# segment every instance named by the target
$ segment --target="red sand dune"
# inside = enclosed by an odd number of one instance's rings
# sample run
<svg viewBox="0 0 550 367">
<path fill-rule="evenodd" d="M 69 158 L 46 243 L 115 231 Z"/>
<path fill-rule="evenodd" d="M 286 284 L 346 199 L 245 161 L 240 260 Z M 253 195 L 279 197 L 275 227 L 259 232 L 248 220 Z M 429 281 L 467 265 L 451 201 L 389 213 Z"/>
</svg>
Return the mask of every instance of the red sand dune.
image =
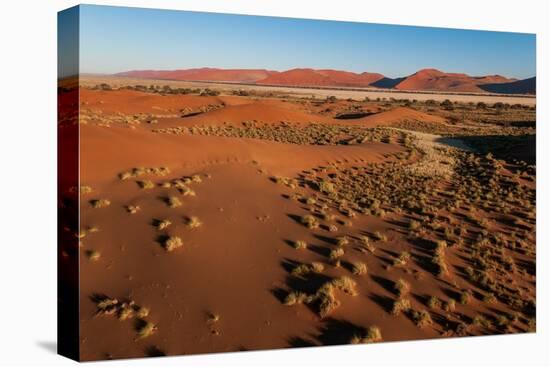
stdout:
<svg viewBox="0 0 550 367">
<path fill-rule="evenodd" d="M 517 79 L 515 78 L 507 78 L 503 76 L 499 75 L 487 75 L 485 76 L 474 77 L 478 85 L 485 84 L 510 83 L 509 82 L 517 81 Z"/>
<path fill-rule="evenodd" d="M 382 162 L 385 154 L 398 152 L 403 149 L 396 145 L 377 143 L 368 143 L 350 146 L 341 145 L 335 146 L 324 146 L 287 144 L 264 140 L 237 138 L 228 139 L 223 137 L 157 134 L 141 129 L 131 130 L 120 127 L 112 127 L 108 129 L 91 125 L 81 125 L 81 180 L 93 186 L 112 181 L 122 171 L 132 167 L 158 166 L 160 162 L 169 167 L 195 166 L 236 162 L 247 163 L 256 160 L 269 170 L 286 175 L 296 174 L 304 169 L 337 160 L 365 159 L 374 162 Z M 203 149 L 208 145 L 208 150 Z"/>
<path fill-rule="evenodd" d="M 223 98 L 210 96 L 188 95 L 163 95 L 130 90 L 104 91 L 81 88 L 80 93 L 80 99 L 85 103 L 82 108 L 89 108 L 98 109 L 105 113 L 123 113 L 127 114 L 138 113 L 143 113 L 162 114 L 168 112 L 178 112 L 182 107 L 197 108 L 209 105 L 218 105 L 233 100 L 227 96 Z"/>
<path fill-rule="evenodd" d="M 499 76 L 473 77 L 460 73 L 447 73 L 434 69 L 423 69 L 411 75 L 399 83 L 395 88 L 402 90 L 423 90 L 446 91 L 469 92 L 484 92 L 478 86 L 479 84 L 492 83 L 502 83 L 512 81 L 503 77 Z"/>
<path fill-rule="evenodd" d="M 285 307 L 272 292 L 284 286 L 288 273 L 280 263 L 296 256 L 296 250 L 285 244 L 284 239 L 303 238 L 309 241 L 317 241 L 308 229 L 288 218 L 288 213 L 302 213 L 299 203 L 282 198 L 285 191 L 257 171 L 262 167 L 272 175 L 295 175 L 302 170 L 340 160 L 364 159 L 369 162 L 383 162 L 386 154 L 403 151 L 398 145 L 373 142 L 351 146 L 305 146 L 250 139 L 233 139 L 203 136 L 153 134 L 141 129 L 105 128 L 85 124 L 81 129 L 81 181 L 94 188 L 94 194 L 111 199 L 111 207 L 93 210 L 84 198 L 81 213 L 83 226 L 95 225 L 101 230 L 86 238 L 81 254 L 80 305 L 81 335 L 86 342 L 81 344 L 81 357 L 86 360 L 104 358 L 107 352 L 116 358 L 142 356 L 149 346 L 160 346 L 168 355 L 286 347 L 293 335 L 315 335 L 323 323 L 307 307 Z M 172 171 L 171 178 L 197 173 L 210 173 L 213 177 L 196 186 L 197 197 L 185 199 L 181 208 L 169 208 L 158 198 L 169 193 L 161 188 L 152 194 L 139 189 L 133 180 L 119 181 L 117 174 L 132 167 L 166 165 Z M 334 318 L 344 318 L 353 324 L 367 325 L 386 319 L 382 325 L 385 341 L 405 338 L 435 337 L 439 334 L 433 329 L 421 330 L 413 324 L 391 317 L 369 297 L 348 297 L 334 313 Z M 159 331 L 146 339 L 136 340 L 133 320 L 122 321 L 115 317 L 97 317 L 97 306 L 89 298 L 98 291 L 117 298 L 130 294 L 132 299 L 152 310 L 149 319 L 159 327 Z M 184 248 L 177 254 L 167 254 L 155 240 L 160 234 L 151 224 L 153 218 L 167 218 L 173 223 L 169 232 L 184 237 Z M 205 225 L 191 231 L 182 225 L 185 215 L 197 215 Z M 382 230 L 391 224 L 373 220 L 356 225 L 371 230 Z M 85 249 L 98 249 L 103 259 L 96 262 L 85 260 Z M 139 204 L 142 209 L 137 215 L 129 215 L 123 207 L 129 204 Z M 320 255 L 312 251 L 303 251 L 303 261 L 318 261 Z M 206 320 L 208 312 L 217 312 L 222 316 L 214 326 Z M 376 293 L 384 291 L 376 283 L 364 278 Z M 380 274 L 383 270 L 369 263 L 369 271 Z M 264 223 L 256 218 L 267 215 L 269 219 Z M 211 326 L 221 332 L 214 336 Z"/>
<path fill-rule="evenodd" d="M 306 69 L 293 69 L 284 72 L 272 74 L 266 78 L 257 82 L 259 84 L 282 85 L 307 86 L 346 86 L 367 87 L 372 83 L 383 78 L 382 74 L 364 72 L 366 73 L 359 74 L 351 72 L 326 69 L 322 70 Z"/>
<path fill-rule="evenodd" d="M 249 122 L 254 121 L 266 123 L 275 123 L 284 122 L 305 124 L 310 123 L 334 123 L 333 119 L 325 116 L 312 114 L 307 112 L 298 110 L 295 106 L 278 101 L 254 101 L 247 104 L 241 104 L 229 105 L 221 109 L 214 110 L 189 117 L 176 120 L 183 123 L 187 126 L 198 125 L 217 125 L 225 123 L 236 125 L 245 122 Z"/>
</svg>

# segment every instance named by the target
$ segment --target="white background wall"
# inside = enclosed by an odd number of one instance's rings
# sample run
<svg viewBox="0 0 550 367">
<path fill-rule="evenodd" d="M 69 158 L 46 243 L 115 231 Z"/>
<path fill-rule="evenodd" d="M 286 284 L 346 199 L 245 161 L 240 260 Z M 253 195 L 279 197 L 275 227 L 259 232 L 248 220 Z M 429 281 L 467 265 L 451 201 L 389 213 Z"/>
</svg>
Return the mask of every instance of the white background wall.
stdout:
<svg viewBox="0 0 550 367">
<path fill-rule="evenodd" d="M 0 198 L 0 366 L 31 366 L 68 365 L 73 362 L 55 355 L 56 331 L 56 27 L 56 12 L 78 2 L 62 0 L 5 0 L 0 3 L 0 107 Z M 396 0 L 388 1 L 224 0 L 95 0 L 97 4 L 121 5 L 340 20 L 524 32 L 537 33 L 538 124 L 537 129 L 538 191 L 538 237 L 537 241 L 538 269 L 538 331 L 535 335 L 498 336 L 429 341 L 390 343 L 364 346 L 351 346 L 299 349 L 271 352 L 255 352 L 133 360 L 132 364 L 138 366 L 263 366 L 292 366 L 296 365 L 337 366 L 341 364 L 427 366 L 502 366 L 541 365 L 543 359 L 548 360 L 548 311 L 549 223 L 549 195 L 542 188 L 548 188 L 548 150 L 543 143 L 549 138 L 549 45 L 550 28 L 544 1 Z M 108 362 L 112 366 L 128 365 L 128 361 Z"/>
</svg>

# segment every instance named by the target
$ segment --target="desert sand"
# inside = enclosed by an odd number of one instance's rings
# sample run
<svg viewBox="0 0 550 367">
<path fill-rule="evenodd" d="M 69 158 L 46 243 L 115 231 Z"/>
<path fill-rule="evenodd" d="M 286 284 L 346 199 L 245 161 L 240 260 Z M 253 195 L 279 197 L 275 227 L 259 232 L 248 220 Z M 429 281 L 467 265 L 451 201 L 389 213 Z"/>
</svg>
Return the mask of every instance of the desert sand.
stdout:
<svg viewBox="0 0 550 367">
<path fill-rule="evenodd" d="M 535 329 L 535 160 L 524 140 L 535 138 L 534 110 L 528 102 L 522 107 L 480 106 L 463 102 L 439 103 L 438 95 L 429 96 L 434 102 L 357 101 L 338 98 L 310 98 L 275 89 L 243 95 L 220 88 L 218 93 L 176 93 L 169 89 L 144 91 L 117 86 L 121 79 L 113 78 L 109 87 L 94 85 L 89 77 L 76 89 L 60 92 L 66 104 L 79 93 L 80 120 L 70 115 L 74 109 L 60 109 L 60 132 L 80 131 L 80 189 L 61 183 L 61 196 L 69 203 L 80 202 L 80 223 L 61 223 L 65 235 L 78 237 L 78 248 L 61 248 L 62 258 L 77 256 L 80 264 L 80 352 L 82 360 L 203 353 L 526 332 Z M 99 78 L 96 85 L 110 80 Z"/>
</svg>

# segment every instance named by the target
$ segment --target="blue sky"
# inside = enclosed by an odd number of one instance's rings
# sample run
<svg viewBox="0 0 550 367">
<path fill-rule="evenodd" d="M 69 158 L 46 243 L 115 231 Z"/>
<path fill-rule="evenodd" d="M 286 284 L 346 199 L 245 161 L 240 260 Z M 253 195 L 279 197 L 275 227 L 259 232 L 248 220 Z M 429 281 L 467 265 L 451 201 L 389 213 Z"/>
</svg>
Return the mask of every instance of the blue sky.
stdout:
<svg viewBox="0 0 550 367">
<path fill-rule="evenodd" d="M 388 25 L 236 15 L 85 5 L 80 10 L 80 65 L 82 73 L 110 73 L 140 69 L 159 69 L 166 70 L 202 67 L 239 68 L 264 68 L 274 70 L 285 70 L 298 67 L 327 68 L 360 72 L 378 72 L 390 77 L 406 76 L 420 69 L 430 67 L 450 72 L 463 72 L 473 75 L 500 74 L 511 77 L 524 78 L 535 76 L 535 35 L 527 34 Z"/>
</svg>

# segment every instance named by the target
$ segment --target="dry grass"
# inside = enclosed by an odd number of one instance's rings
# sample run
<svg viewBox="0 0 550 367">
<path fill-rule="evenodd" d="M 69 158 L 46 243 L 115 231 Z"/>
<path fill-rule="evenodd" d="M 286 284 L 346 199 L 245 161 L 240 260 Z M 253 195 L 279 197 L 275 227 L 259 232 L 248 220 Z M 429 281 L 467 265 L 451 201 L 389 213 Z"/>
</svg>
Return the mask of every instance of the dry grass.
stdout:
<svg viewBox="0 0 550 367">
<path fill-rule="evenodd" d="M 298 241 L 293 242 L 293 247 L 296 249 L 307 249 L 307 244 L 306 242 L 302 240 L 298 240 Z"/>
<path fill-rule="evenodd" d="M 192 197 L 196 196 L 196 192 L 187 186 L 181 186 L 177 188 L 183 196 L 192 196 Z"/>
<path fill-rule="evenodd" d="M 137 336 L 136 340 L 137 339 L 142 339 L 150 336 L 156 332 L 157 330 L 157 326 L 151 322 L 143 320 L 140 320 L 137 327 L 136 326 Z"/>
<path fill-rule="evenodd" d="M 167 200 L 167 204 L 170 208 L 174 208 L 179 207 L 183 204 L 182 203 L 178 198 L 174 196 L 169 196 Z"/>
<path fill-rule="evenodd" d="M 292 270 L 291 274 L 295 276 L 300 276 L 311 273 L 322 273 L 324 270 L 324 265 L 318 262 L 314 262 L 310 264 L 301 264 L 297 266 Z"/>
<path fill-rule="evenodd" d="M 170 170 L 166 167 L 152 167 L 148 168 L 144 167 L 137 167 L 119 174 L 119 178 L 122 180 L 126 180 L 132 178 L 134 178 L 145 175 L 149 175 L 164 176 L 170 173 Z"/>
<path fill-rule="evenodd" d="M 329 254 L 329 258 L 332 260 L 336 260 L 343 256 L 345 253 L 344 249 L 342 248 L 334 248 L 336 249 L 332 249 Z"/>
<path fill-rule="evenodd" d="M 92 192 L 93 191 L 91 186 L 83 185 L 81 185 L 79 191 L 81 195 L 84 194 L 88 194 Z"/>
<path fill-rule="evenodd" d="M 336 298 L 335 291 L 338 290 L 353 296 L 357 295 L 356 286 L 355 281 L 348 277 L 342 276 L 344 277 L 335 278 L 325 283 L 319 288 L 315 294 L 311 295 L 301 292 L 290 292 L 282 303 L 286 305 L 293 305 L 305 303 L 310 304 L 315 302 L 318 304 L 319 316 L 323 318 L 330 314 L 335 309 L 340 306 L 341 302 Z"/>
<path fill-rule="evenodd" d="M 441 300 L 438 298 L 434 296 L 431 296 L 428 301 L 427 304 L 430 309 L 434 309 L 441 308 L 442 304 Z"/>
<path fill-rule="evenodd" d="M 410 284 L 404 280 L 400 278 L 394 285 L 394 288 L 398 296 L 401 297 L 409 293 L 410 289 Z"/>
<path fill-rule="evenodd" d="M 91 200 L 90 202 L 93 208 L 103 208 L 107 207 L 112 203 L 107 199 L 93 199 L 95 200 Z"/>
<path fill-rule="evenodd" d="M 373 326 L 374 327 L 369 327 L 367 331 L 367 334 L 364 341 L 366 343 L 378 342 L 382 340 L 382 336 L 380 328 Z"/>
<path fill-rule="evenodd" d="M 128 213 L 132 214 L 136 214 L 141 208 L 139 206 L 135 205 L 129 205 L 125 207 Z"/>
<path fill-rule="evenodd" d="M 425 310 L 422 310 L 418 311 L 414 311 L 412 312 L 412 316 L 413 320 L 418 327 L 423 328 L 432 325 L 433 323 L 432 319 L 429 313 Z"/>
<path fill-rule="evenodd" d="M 164 247 L 166 251 L 170 252 L 174 250 L 183 246 L 183 242 L 180 237 L 174 236 L 169 236 L 164 242 Z"/>
<path fill-rule="evenodd" d="M 151 189 L 155 188 L 155 184 L 152 181 L 148 180 L 143 180 L 141 181 L 137 181 L 138 186 L 142 189 Z"/>
<path fill-rule="evenodd" d="M 310 214 L 303 216 L 301 219 L 301 223 L 310 229 L 315 229 L 319 227 L 319 223 L 317 219 L 312 215 L 308 215 Z"/>
<path fill-rule="evenodd" d="M 368 269 L 366 264 L 361 262 L 355 262 L 352 266 L 352 273 L 355 275 L 363 275 L 367 274 Z"/>
<path fill-rule="evenodd" d="M 337 240 L 337 246 L 342 247 L 349 244 L 350 241 L 348 237 L 346 236 L 342 236 L 344 237 L 339 237 Z"/>
<path fill-rule="evenodd" d="M 99 251 L 93 250 L 87 250 L 86 253 L 87 258 L 91 261 L 98 261 L 101 257 L 101 255 Z"/>
<path fill-rule="evenodd" d="M 187 219 L 187 223 L 186 224 L 189 228 L 194 229 L 199 227 L 203 224 L 202 223 L 197 216 L 192 216 Z"/>
<path fill-rule="evenodd" d="M 377 240 L 384 242 L 388 241 L 386 235 L 378 231 L 376 231 L 375 233 L 374 231 L 373 237 Z"/>
<path fill-rule="evenodd" d="M 172 224 L 169 220 L 165 219 L 161 220 L 156 220 L 154 224 L 158 230 L 163 230 L 167 228 Z"/>
<path fill-rule="evenodd" d="M 352 344 L 366 344 L 371 343 L 378 342 L 382 341 L 382 336 L 380 328 L 376 326 L 372 326 L 367 329 L 365 335 L 357 335 L 353 336 L 350 342 Z"/>
<path fill-rule="evenodd" d="M 404 298 L 400 298 L 394 302 L 391 312 L 392 315 L 397 316 L 401 314 L 401 313 L 405 313 L 409 311 L 411 309 L 411 305 L 410 300 Z"/>
<path fill-rule="evenodd" d="M 284 305 L 290 306 L 298 304 L 307 303 L 305 304 L 310 303 L 314 300 L 314 296 L 307 295 L 306 293 L 300 292 L 290 292 L 285 298 L 283 302 Z"/>
<path fill-rule="evenodd" d="M 394 260 L 393 265 L 396 266 L 405 266 L 408 262 L 410 258 L 410 253 L 404 251 L 400 253 L 400 255 L 396 258 Z"/>
</svg>

